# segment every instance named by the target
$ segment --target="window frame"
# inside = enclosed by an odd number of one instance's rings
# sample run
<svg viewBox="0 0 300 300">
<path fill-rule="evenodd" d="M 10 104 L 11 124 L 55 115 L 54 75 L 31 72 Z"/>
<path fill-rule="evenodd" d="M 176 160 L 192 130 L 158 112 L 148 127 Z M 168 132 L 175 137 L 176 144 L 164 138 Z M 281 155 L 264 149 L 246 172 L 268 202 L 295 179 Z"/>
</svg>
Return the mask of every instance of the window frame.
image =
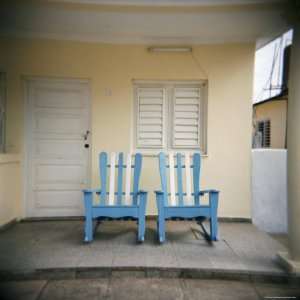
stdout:
<svg viewBox="0 0 300 300">
<path fill-rule="evenodd" d="M 178 152 L 195 151 L 200 151 L 202 155 L 207 156 L 207 123 L 208 109 L 207 111 L 208 103 L 208 80 L 175 80 L 177 81 L 169 80 L 133 80 L 134 109 L 133 110 L 133 131 L 132 148 L 134 152 L 140 152 L 144 154 L 155 155 L 162 151 L 174 151 Z M 139 116 L 138 105 L 138 88 L 165 88 L 165 96 L 163 100 L 167 102 L 163 105 L 164 109 L 163 114 L 163 138 L 164 142 L 162 148 L 148 147 L 138 147 L 138 120 Z M 174 146 L 173 142 L 174 138 L 174 120 L 175 98 L 175 88 L 185 88 L 183 87 L 192 88 L 200 88 L 199 120 L 198 128 L 199 140 L 199 144 L 195 146 L 182 147 L 180 146 Z"/>
<path fill-rule="evenodd" d="M 261 132 L 262 136 L 261 144 L 261 148 L 262 148 L 266 149 L 271 148 L 271 128 L 272 130 L 271 123 L 271 119 L 267 118 L 265 119 L 263 119 L 257 120 L 257 128 L 258 132 Z M 269 137 L 268 141 L 268 145 L 266 145 L 267 138 L 266 135 L 266 124 L 268 124 Z M 259 130 L 259 128 L 262 123 L 263 129 L 263 131 Z"/>
</svg>

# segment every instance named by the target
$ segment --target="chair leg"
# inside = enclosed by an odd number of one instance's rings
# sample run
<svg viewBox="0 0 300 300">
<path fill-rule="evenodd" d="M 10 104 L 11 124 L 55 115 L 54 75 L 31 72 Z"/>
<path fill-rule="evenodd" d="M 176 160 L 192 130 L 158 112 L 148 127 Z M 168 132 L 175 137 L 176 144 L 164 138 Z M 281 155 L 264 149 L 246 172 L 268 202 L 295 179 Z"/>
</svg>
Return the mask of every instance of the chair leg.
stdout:
<svg viewBox="0 0 300 300">
<path fill-rule="evenodd" d="M 144 242 L 145 230 L 145 214 L 147 199 L 147 193 L 142 193 L 138 196 L 140 197 L 139 208 L 138 215 L 139 213 L 138 222 L 138 241 L 140 242 Z"/>
<path fill-rule="evenodd" d="M 138 241 L 140 242 L 144 242 L 145 228 L 145 216 L 143 217 L 139 217 L 138 230 Z"/>
<path fill-rule="evenodd" d="M 164 217 L 160 216 L 162 217 L 159 217 L 158 225 L 159 241 L 160 243 L 164 243 L 165 241 L 165 221 Z"/>
<path fill-rule="evenodd" d="M 156 196 L 156 197 L 158 212 L 158 221 L 157 223 L 158 239 L 160 243 L 164 243 L 165 241 L 165 223 L 164 210 L 163 199 L 163 195 L 160 194 Z"/>
<path fill-rule="evenodd" d="M 211 235 L 210 233 L 210 238 L 212 241 L 216 241 L 218 240 L 217 235 L 218 229 L 218 225 L 217 221 L 215 217 L 211 217 L 210 222 L 210 229 Z"/>
<path fill-rule="evenodd" d="M 211 192 L 209 196 L 210 208 L 210 237 L 212 241 L 217 241 L 218 239 L 218 220 L 217 216 L 218 200 L 218 192 Z"/>
<path fill-rule="evenodd" d="M 88 192 L 87 191 L 84 195 L 85 211 L 85 234 L 84 241 L 87 242 L 91 242 L 93 239 L 93 228 L 92 209 L 92 193 Z"/>
</svg>

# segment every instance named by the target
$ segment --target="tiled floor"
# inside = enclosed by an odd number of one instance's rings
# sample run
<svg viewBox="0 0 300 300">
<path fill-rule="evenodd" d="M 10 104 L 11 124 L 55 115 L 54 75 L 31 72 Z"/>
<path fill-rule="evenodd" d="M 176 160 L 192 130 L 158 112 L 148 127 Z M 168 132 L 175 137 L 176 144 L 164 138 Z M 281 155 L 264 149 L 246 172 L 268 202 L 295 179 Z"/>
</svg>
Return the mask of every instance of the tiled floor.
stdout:
<svg viewBox="0 0 300 300">
<path fill-rule="evenodd" d="M 174 268 L 224 270 L 246 272 L 258 272 L 274 274 L 283 274 L 284 272 L 276 262 L 276 252 L 286 250 L 285 246 L 248 223 L 220 223 L 220 241 L 209 244 L 202 236 L 200 227 L 194 222 L 167 222 L 167 242 L 162 245 L 158 244 L 156 236 L 155 222 L 147 221 L 146 241 L 142 244 L 136 244 L 136 223 L 128 221 L 105 222 L 99 226 L 93 243 L 83 244 L 83 221 L 41 221 L 39 222 L 23 222 L 0 234 L 0 271 L 22 271 L 44 269 L 69 268 L 110 267 Z"/>
</svg>

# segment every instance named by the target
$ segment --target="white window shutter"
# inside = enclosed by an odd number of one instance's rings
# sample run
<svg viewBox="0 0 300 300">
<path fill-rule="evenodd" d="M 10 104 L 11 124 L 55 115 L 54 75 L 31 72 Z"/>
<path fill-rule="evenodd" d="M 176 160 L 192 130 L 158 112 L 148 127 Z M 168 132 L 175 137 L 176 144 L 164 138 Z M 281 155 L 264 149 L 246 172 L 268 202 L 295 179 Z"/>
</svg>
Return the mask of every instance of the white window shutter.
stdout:
<svg viewBox="0 0 300 300">
<path fill-rule="evenodd" d="M 137 148 L 162 148 L 164 145 L 164 108 L 165 88 L 156 87 L 145 87 L 137 89 Z"/>
<path fill-rule="evenodd" d="M 201 92 L 200 88 L 190 87 L 177 87 L 174 89 L 173 110 L 173 136 L 172 136 L 174 148 L 200 148 L 200 124 Z"/>
</svg>

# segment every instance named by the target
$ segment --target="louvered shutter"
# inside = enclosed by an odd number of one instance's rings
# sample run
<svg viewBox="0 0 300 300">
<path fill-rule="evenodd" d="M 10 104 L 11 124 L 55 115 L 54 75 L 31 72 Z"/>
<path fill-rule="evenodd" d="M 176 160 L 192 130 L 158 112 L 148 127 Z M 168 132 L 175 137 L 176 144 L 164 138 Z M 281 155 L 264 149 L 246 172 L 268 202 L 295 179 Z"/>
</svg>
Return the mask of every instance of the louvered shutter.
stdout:
<svg viewBox="0 0 300 300">
<path fill-rule="evenodd" d="M 137 108 L 138 112 L 137 117 L 137 147 L 142 148 L 162 148 L 164 145 L 164 102 L 165 92 L 164 88 L 144 87 L 146 88 L 137 88 L 137 100 L 138 98 Z"/>
<path fill-rule="evenodd" d="M 196 148 L 200 147 L 200 110 L 201 92 L 200 88 L 186 87 L 178 87 L 174 89 L 173 110 L 173 148 Z"/>
</svg>

